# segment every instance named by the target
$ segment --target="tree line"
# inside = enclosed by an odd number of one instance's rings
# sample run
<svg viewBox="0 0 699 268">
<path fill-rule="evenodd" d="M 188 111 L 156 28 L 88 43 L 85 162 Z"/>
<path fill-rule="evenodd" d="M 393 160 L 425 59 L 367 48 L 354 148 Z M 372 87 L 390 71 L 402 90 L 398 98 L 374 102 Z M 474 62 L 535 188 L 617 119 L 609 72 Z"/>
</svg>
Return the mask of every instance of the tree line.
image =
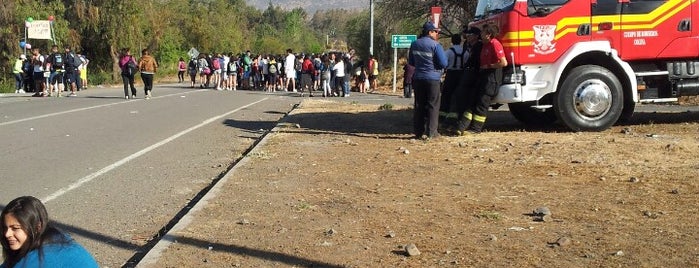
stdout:
<svg viewBox="0 0 699 268">
<path fill-rule="evenodd" d="M 119 75 L 118 58 L 122 47 L 137 51 L 148 48 L 163 65 L 173 64 L 192 47 L 202 52 L 230 52 L 237 53 L 249 50 L 259 53 L 281 54 L 288 48 L 309 53 L 319 53 L 330 50 L 346 50 L 354 47 L 361 56 L 368 56 L 369 38 L 369 6 L 364 10 L 318 10 L 311 16 L 302 8 L 287 10 L 270 3 L 267 9 L 259 10 L 246 4 L 245 0 L 173 0 L 151 1 L 129 0 L 9 0 L 0 5 L 0 67 L 3 71 L 2 79 L 3 91 L 8 92 L 12 86 L 11 66 L 22 51 L 18 43 L 24 36 L 24 21 L 30 17 L 36 20 L 46 20 L 50 15 L 55 17 L 53 24 L 55 42 L 60 46 L 69 45 L 90 59 L 90 83 L 112 82 L 117 80 Z M 390 38 L 392 34 L 419 34 L 420 26 L 428 17 L 430 1 L 412 0 L 376 0 L 374 32 L 374 53 L 381 62 L 389 63 L 391 57 Z M 472 1 L 442 0 L 441 5 L 445 6 L 445 12 L 459 17 L 448 18 L 447 23 L 465 21 L 464 11 Z M 54 43 L 49 40 L 27 40 L 32 46 L 41 48 L 44 53 Z"/>
</svg>

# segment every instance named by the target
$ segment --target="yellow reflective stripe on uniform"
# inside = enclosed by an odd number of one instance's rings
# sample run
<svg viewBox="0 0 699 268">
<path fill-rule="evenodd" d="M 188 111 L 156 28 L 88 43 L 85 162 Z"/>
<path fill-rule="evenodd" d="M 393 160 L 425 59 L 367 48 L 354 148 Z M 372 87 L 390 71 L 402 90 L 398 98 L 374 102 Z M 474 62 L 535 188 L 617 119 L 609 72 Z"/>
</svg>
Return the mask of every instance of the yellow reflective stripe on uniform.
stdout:
<svg viewBox="0 0 699 268">
<path fill-rule="evenodd" d="M 480 122 L 482 123 L 486 121 L 486 116 L 474 115 L 473 117 L 473 121 Z"/>
<path fill-rule="evenodd" d="M 466 112 L 463 114 L 465 119 L 470 120 L 472 120 L 473 116 L 473 114 L 469 112 Z"/>
<path fill-rule="evenodd" d="M 451 112 L 453 113 L 448 113 L 446 114 L 446 118 L 456 118 L 458 117 L 457 113 Z"/>
</svg>

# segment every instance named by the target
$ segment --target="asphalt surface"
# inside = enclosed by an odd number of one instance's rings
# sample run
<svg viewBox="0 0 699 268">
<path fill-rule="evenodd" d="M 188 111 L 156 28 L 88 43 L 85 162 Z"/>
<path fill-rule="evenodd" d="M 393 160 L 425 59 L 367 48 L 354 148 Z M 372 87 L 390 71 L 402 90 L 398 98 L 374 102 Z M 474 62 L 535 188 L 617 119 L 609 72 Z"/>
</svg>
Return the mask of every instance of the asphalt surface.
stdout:
<svg viewBox="0 0 699 268">
<path fill-rule="evenodd" d="M 50 217 L 61 228 L 69 232 L 94 255 L 102 267 L 133 266 L 159 238 L 181 218 L 234 164 L 249 149 L 282 118 L 304 99 L 299 94 L 282 92 L 270 93 L 255 91 L 221 91 L 194 89 L 178 84 L 158 84 L 153 91 L 154 98 L 145 100 L 141 89 L 136 100 L 124 100 L 122 87 L 97 87 L 78 92 L 78 97 L 30 97 L 31 94 L 0 94 L 0 183 L 0 207 L 18 196 L 31 195 L 42 200 L 48 208 Z M 389 95 L 373 94 L 355 94 L 347 98 L 328 98 L 339 101 L 384 104 L 409 104 L 412 100 Z"/>
</svg>

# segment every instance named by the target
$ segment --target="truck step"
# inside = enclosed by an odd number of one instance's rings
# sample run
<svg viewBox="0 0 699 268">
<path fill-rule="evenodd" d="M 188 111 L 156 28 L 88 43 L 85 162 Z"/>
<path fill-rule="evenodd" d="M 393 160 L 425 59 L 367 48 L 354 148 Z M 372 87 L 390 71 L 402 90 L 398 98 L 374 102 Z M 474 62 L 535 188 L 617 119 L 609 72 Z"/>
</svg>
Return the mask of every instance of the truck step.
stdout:
<svg viewBox="0 0 699 268">
<path fill-rule="evenodd" d="M 533 109 L 535 109 L 540 111 L 544 111 L 553 107 L 552 105 L 535 105 L 530 107 Z"/>
<path fill-rule="evenodd" d="M 640 99 L 639 102 L 642 103 L 646 104 L 649 103 L 664 103 L 677 102 L 678 100 L 678 98 L 660 98 L 656 99 Z"/>
<path fill-rule="evenodd" d="M 647 72 L 638 72 L 634 74 L 638 77 L 653 76 L 669 75 L 668 74 L 670 73 L 667 71 L 649 71 Z"/>
</svg>

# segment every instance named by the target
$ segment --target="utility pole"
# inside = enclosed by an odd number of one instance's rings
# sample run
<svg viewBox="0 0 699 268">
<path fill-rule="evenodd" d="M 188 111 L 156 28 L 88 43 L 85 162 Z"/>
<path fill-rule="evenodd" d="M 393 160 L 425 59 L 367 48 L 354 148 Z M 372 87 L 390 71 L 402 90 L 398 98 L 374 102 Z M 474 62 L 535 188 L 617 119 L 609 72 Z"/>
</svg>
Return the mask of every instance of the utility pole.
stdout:
<svg viewBox="0 0 699 268">
<path fill-rule="evenodd" d="M 370 0 L 370 39 L 369 54 L 372 55 L 373 55 L 374 41 L 374 0 Z"/>
</svg>

